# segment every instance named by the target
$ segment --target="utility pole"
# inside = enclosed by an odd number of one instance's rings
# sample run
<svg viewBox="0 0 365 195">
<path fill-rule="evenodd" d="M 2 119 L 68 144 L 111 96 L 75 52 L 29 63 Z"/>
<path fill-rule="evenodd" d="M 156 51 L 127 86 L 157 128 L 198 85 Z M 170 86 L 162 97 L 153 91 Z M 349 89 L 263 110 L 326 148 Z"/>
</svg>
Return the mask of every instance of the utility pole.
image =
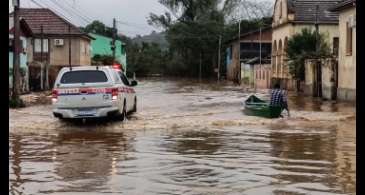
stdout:
<svg viewBox="0 0 365 195">
<path fill-rule="evenodd" d="M 117 19 L 113 18 L 113 28 L 112 43 L 112 47 L 111 47 L 113 54 L 112 52 L 113 58 L 113 66 L 115 63 L 115 52 L 116 48 L 115 44 L 116 34 L 116 20 Z"/>
<path fill-rule="evenodd" d="M 260 55 L 259 53 L 260 57 L 259 55 L 260 64 L 260 68 L 261 70 L 262 58 L 262 30 L 260 26 L 260 44 L 259 42 L 260 48 Z"/>
<path fill-rule="evenodd" d="M 41 37 L 40 41 L 41 47 L 40 62 L 41 68 L 41 74 L 40 78 L 41 76 L 40 85 L 42 91 L 44 88 L 44 73 L 43 58 L 43 25 L 41 25 Z"/>
<path fill-rule="evenodd" d="M 219 35 L 219 40 L 218 55 L 218 72 L 217 70 L 218 83 L 220 80 L 220 70 L 221 56 L 221 41 L 222 37 L 223 36 Z"/>
<path fill-rule="evenodd" d="M 68 38 L 69 52 L 69 64 L 70 70 L 72 70 L 71 59 L 71 25 L 69 25 L 68 28 L 68 33 L 69 37 Z"/>
<path fill-rule="evenodd" d="M 316 63 L 316 70 L 317 76 L 316 74 L 317 85 L 316 90 L 317 88 L 317 97 L 321 97 L 321 90 L 320 75 L 321 71 L 319 71 L 321 67 L 320 66 L 320 62 L 318 57 L 320 56 L 318 54 L 319 50 L 319 42 L 320 44 L 319 38 L 319 34 L 318 17 L 319 6 L 317 3 L 316 7 L 315 22 L 315 37 L 316 43 L 315 48 L 317 56 Z"/>
<path fill-rule="evenodd" d="M 13 83 L 12 96 L 12 100 L 18 102 L 19 98 L 19 92 L 20 92 L 19 88 L 20 88 L 19 84 L 19 80 L 20 56 L 20 29 L 19 14 L 20 0 L 15 0 L 14 2 L 13 0 L 14 12 L 14 42 L 13 61 Z"/>
<path fill-rule="evenodd" d="M 202 75 L 202 53 L 200 50 L 200 57 L 199 70 L 199 81 L 201 81 Z"/>
<path fill-rule="evenodd" d="M 238 82 L 240 86 L 241 84 L 242 76 L 241 74 L 242 70 L 241 70 L 240 55 L 240 26 L 241 20 L 239 20 L 238 31 L 238 57 L 239 73 L 239 77 Z"/>
</svg>

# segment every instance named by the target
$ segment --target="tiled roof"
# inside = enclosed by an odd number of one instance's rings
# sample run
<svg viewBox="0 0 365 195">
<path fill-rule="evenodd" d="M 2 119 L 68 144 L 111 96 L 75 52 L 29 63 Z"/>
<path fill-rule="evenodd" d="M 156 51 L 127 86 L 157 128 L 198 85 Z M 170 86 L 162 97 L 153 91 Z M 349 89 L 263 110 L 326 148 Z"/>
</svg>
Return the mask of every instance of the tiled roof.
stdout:
<svg viewBox="0 0 365 195">
<path fill-rule="evenodd" d="M 77 27 L 56 14 L 49 9 L 45 8 L 20 8 L 19 11 L 19 15 L 21 19 L 24 19 L 29 27 L 33 34 L 38 35 L 41 33 L 41 27 L 43 24 L 43 33 L 46 35 L 66 35 L 71 34 L 72 35 L 89 36 L 83 32 Z M 70 33 L 68 31 L 70 25 Z M 11 16 L 14 13 L 10 13 Z"/>
<path fill-rule="evenodd" d="M 338 13 L 336 13 L 329 11 L 330 10 L 328 9 L 337 4 L 340 0 L 287 0 L 288 4 L 288 8 L 289 12 L 294 13 L 294 22 L 314 22 L 316 19 L 316 5 L 318 5 L 318 10 L 317 14 L 319 23 L 337 23 L 338 21 Z"/>
<path fill-rule="evenodd" d="M 356 6 L 356 0 L 345 0 L 343 1 L 342 1 L 336 4 L 332 7 L 331 6 L 330 11 L 338 11 L 348 7 L 355 6 Z"/>
</svg>

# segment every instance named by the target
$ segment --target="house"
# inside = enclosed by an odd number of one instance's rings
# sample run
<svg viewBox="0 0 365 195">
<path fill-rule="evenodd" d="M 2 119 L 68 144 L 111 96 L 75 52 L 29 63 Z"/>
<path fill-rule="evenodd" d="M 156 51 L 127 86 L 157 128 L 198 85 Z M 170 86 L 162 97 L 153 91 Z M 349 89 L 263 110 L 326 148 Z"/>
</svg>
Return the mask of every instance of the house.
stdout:
<svg viewBox="0 0 365 195">
<path fill-rule="evenodd" d="M 287 64 L 285 50 L 287 46 L 288 39 L 297 33 L 300 33 L 303 28 L 310 28 L 315 29 L 315 24 L 317 21 L 319 32 L 324 33 L 327 38 L 327 41 L 332 49 L 338 45 L 339 34 L 338 27 L 338 14 L 328 11 L 328 9 L 336 4 L 339 0 L 323 0 L 319 1 L 307 0 L 276 0 L 274 6 L 272 29 L 272 62 L 271 60 L 272 68 L 272 78 L 273 82 L 280 82 L 284 88 L 291 90 L 294 89 L 295 83 L 289 72 L 289 68 Z"/>
<path fill-rule="evenodd" d="M 20 20 L 20 43 L 21 47 L 20 60 L 19 64 L 20 66 L 20 91 L 21 93 L 28 92 L 29 90 L 29 73 L 27 63 L 27 55 L 26 51 L 27 45 L 27 38 L 32 35 L 31 34 L 28 27 L 24 21 L 25 20 Z M 9 89 L 11 89 L 13 85 L 13 62 L 14 42 L 14 24 L 13 20 L 9 21 Z"/>
<path fill-rule="evenodd" d="M 114 53 L 111 49 L 111 45 L 112 39 L 108 37 L 101 35 L 93 33 L 89 33 L 89 35 L 96 39 L 91 41 L 91 54 L 93 58 L 96 55 L 111 55 Z M 115 41 L 116 48 L 115 53 L 115 57 L 119 64 L 121 64 L 123 70 L 125 71 L 127 66 L 126 61 L 126 57 L 125 44 L 119 40 Z"/>
<path fill-rule="evenodd" d="M 93 38 L 80 30 L 80 29 L 56 14 L 48 8 L 19 8 L 19 15 L 29 27 L 32 36 L 27 39 L 27 46 L 26 51 L 29 68 L 30 86 L 32 90 L 43 88 L 42 83 L 46 83 L 47 79 L 44 75 L 48 75 L 49 86 L 51 88 L 58 73 L 61 68 L 69 65 L 69 59 L 71 62 L 72 66 L 90 65 L 91 63 L 90 42 Z M 13 20 L 13 13 L 9 13 L 9 20 Z M 68 50 L 71 45 L 71 52 Z M 43 48 L 41 45 L 43 42 Z"/>
<path fill-rule="evenodd" d="M 233 39 L 228 41 L 228 46 L 226 49 L 226 63 L 227 79 L 233 81 L 238 81 L 240 78 L 244 83 L 253 87 L 254 83 L 253 68 L 253 64 L 250 64 L 250 60 L 254 58 L 259 58 L 261 53 L 261 58 L 270 57 L 271 55 L 271 39 L 272 31 L 271 27 L 263 27 L 265 28 L 255 30 L 241 35 L 240 38 L 240 65 L 238 62 L 238 39 Z"/>
<path fill-rule="evenodd" d="M 346 0 L 339 3 L 332 7 L 331 11 L 339 13 L 339 45 L 338 68 L 338 81 L 337 98 L 341 100 L 347 100 L 356 101 L 356 0 Z"/>
</svg>

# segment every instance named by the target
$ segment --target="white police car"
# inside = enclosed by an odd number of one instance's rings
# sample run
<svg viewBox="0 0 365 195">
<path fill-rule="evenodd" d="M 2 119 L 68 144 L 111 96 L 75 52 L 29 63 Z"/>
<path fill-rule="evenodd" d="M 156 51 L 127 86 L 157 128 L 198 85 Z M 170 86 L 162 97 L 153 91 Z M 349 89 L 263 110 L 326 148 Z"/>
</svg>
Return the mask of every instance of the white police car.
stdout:
<svg viewBox="0 0 365 195">
<path fill-rule="evenodd" d="M 135 91 L 132 87 L 137 85 L 137 81 L 129 81 L 127 77 L 121 71 L 110 66 L 81 66 L 72 68 L 66 67 L 61 69 L 56 79 L 52 93 L 53 115 L 59 118 L 78 118 L 107 117 L 116 116 L 123 120 L 124 120 L 128 112 L 135 112 L 137 109 L 137 99 Z"/>
</svg>

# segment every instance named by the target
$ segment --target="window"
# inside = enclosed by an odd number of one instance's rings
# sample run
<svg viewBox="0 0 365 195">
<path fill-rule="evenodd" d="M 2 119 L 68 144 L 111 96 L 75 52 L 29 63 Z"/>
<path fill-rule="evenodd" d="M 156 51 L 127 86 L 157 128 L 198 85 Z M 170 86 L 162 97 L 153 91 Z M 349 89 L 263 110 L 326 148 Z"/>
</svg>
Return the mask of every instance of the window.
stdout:
<svg viewBox="0 0 365 195">
<path fill-rule="evenodd" d="M 124 84 L 128 86 L 130 85 L 129 81 L 125 75 L 123 73 L 119 72 L 118 72 L 121 79 L 123 83 Z"/>
<path fill-rule="evenodd" d="M 125 53 L 124 45 L 122 43 L 121 45 L 121 54 L 124 55 Z"/>
<path fill-rule="evenodd" d="M 108 80 L 104 72 L 99 70 L 83 70 L 81 71 L 73 71 L 67 72 L 63 75 L 61 79 L 61 83 L 65 84 L 80 83 L 94 83 L 107 82 Z"/>
<path fill-rule="evenodd" d="M 120 77 L 118 73 L 115 71 L 113 71 L 113 75 L 115 83 L 121 83 L 122 82 Z"/>
<path fill-rule="evenodd" d="M 334 37 L 333 40 L 333 55 L 338 56 L 339 46 L 339 38 L 338 37 Z"/>
<path fill-rule="evenodd" d="M 13 52 L 14 50 L 14 39 L 9 39 L 9 52 Z"/>
<path fill-rule="evenodd" d="M 41 39 L 34 39 L 34 52 L 41 52 Z M 43 39 L 43 52 L 48 52 L 48 39 Z"/>
<path fill-rule="evenodd" d="M 348 55 L 352 55 L 352 28 L 349 23 L 350 22 L 346 22 L 346 54 Z"/>
<path fill-rule="evenodd" d="M 280 1 L 279 14 L 279 18 L 282 18 L 282 1 Z"/>
</svg>

